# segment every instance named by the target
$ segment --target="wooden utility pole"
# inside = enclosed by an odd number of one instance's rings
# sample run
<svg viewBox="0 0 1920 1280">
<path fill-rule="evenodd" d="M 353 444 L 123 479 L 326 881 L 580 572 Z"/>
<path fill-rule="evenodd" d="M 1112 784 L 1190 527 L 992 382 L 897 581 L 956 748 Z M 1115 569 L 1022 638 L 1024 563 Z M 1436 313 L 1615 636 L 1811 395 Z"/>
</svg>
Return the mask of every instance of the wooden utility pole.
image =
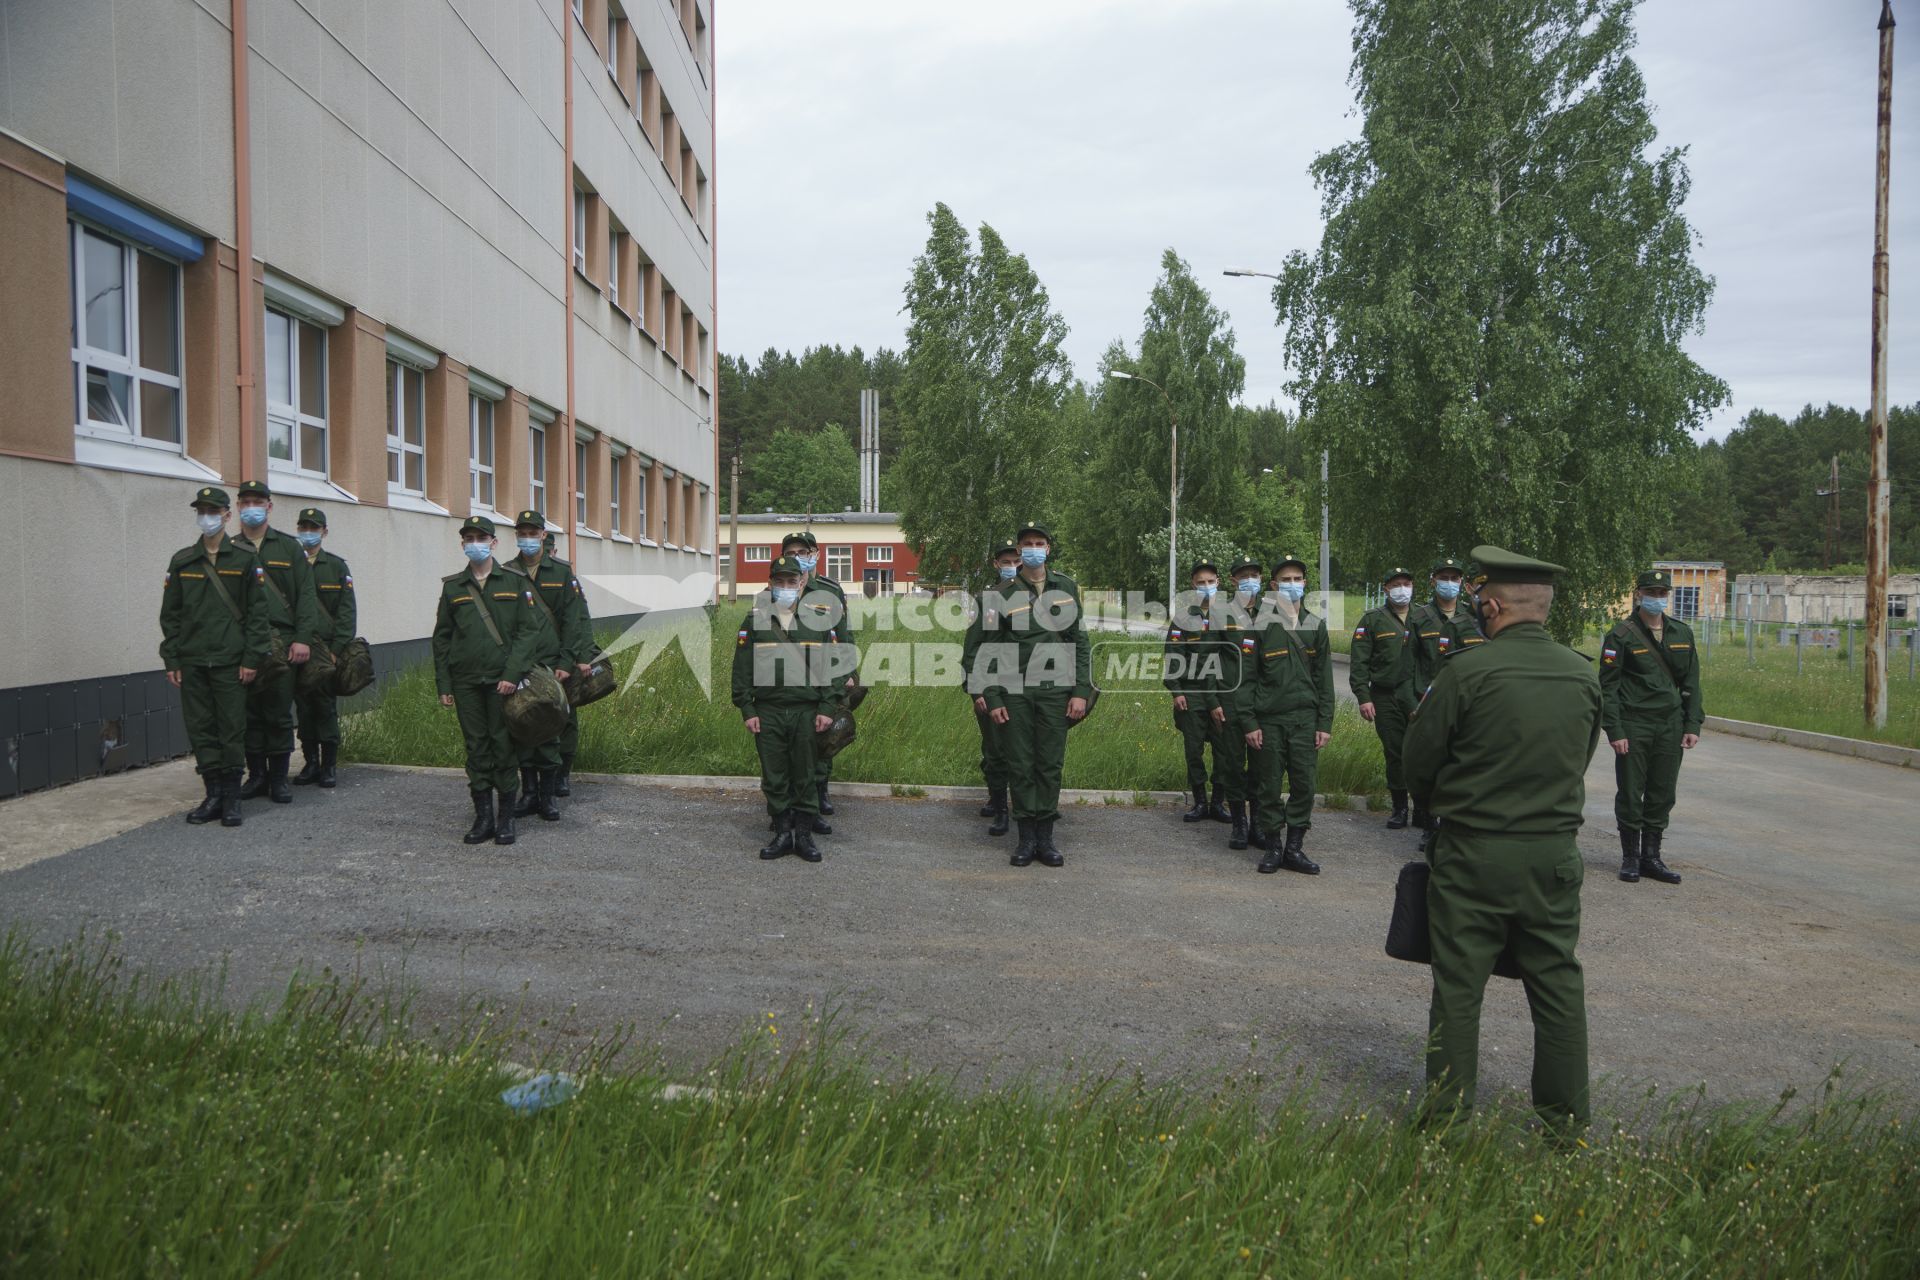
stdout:
<svg viewBox="0 0 1920 1280">
<path fill-rule="evenodd" d="M 1889 288 L 1888 217 L 1890 174 L 1894 18 L 1890 0 L 1884 0 L 1879 24 L 1878 137 L 1875 194 L 1875 239 L 1872 276 L 1871 368 L 1872 388 L 1866 551 L 1867 567 L 1864 718 L 1872 728 L 1883 729 L 1887 720 L 1887 644 L 1889 527 L 1888 456 L 1887 343 Z"/>
</svg>

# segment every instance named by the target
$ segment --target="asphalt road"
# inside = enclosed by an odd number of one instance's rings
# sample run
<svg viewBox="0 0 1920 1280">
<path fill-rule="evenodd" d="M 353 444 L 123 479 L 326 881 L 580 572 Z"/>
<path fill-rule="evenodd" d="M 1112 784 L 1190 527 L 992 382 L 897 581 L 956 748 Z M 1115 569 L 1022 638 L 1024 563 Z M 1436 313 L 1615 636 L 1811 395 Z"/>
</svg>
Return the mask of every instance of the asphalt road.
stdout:
<svg viewBox="0 0 1920 1280">
<path fill-rule="evenodd" d="M 1297 1065 L 1388 1100 L 1418 1086 L 1427 992 L 1426 972 L 1381 954 L 1394 876 L 1415 845 L 1372 814 L 1320 812 L 1308 847 L 1326 867 L 1320 878 L 1254 875 L 1255 854 L 1228 851 L 1222 825 L 1184 826 L 1172 809 L 1078 807 L 1059 826 L 1067 867 L 1014 869 L 968 803 L 844 798 L 823 865 L 757 861 L 765 819 L 755 792 L 690 792 L 581 780 L 561 824 L 526 823 L 514 848 L 459 844 L 469 813 L 462 784 L 446 774 L 347 768 L 335 793 L 302 791 L 290 808 L 255 803 L 238 833 L 179 821 L 197 789 L 187 769 L 169 766 L 10 802 L 0 810 L 0 922 L 26 925 L 41 939 L 111 933 L 131 963 L 171 972 L 226 966 L 232 998 L 272 997 L 295 968 L 357 970 L 415 987 L 420 1013 L 443 1018 L 471 996 L 587 1029 L 625 1023 L 689 1071 L 772 1014 L 789 1037 L 829 1005 L 886 1059 L 955 1071 L 964 1079 L 1137 1065 L 1157 1078 Z M 1584 936 L 1595 1073 L 1605 1097 L 1705 1085 L 1709 1099 L 1774 1098 L 1785 1086 L 1816 1086 L 1837 1063 L 1852 1081 L 1920 1088 L 1920 879 L 1913 870 L 1920 784 L 1913 772 L 1766 743 L 1709 737 L 1687 762 L 1668 861 L 1687 877 L 1680 888 L 1617 883 L 1609 759 L 1589 774 Z M 1524 1089 L 1531 1038 L 1519 984 L 1494 981 L 1483 1028 L 1483 1081 Z"/>
</svg>

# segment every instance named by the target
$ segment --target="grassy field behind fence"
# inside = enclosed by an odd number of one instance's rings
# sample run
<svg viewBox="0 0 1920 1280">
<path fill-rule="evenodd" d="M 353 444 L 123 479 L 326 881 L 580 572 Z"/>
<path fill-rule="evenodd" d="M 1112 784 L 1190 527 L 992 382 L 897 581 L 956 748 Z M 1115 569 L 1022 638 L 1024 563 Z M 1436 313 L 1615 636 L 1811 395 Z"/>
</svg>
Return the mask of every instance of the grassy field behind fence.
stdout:
<svg viewBox="0 0 1920 1280">
<path fill-rule="evenodd" d="M 1117 1076 L 969 1089 L 900 1071 L 879 1074 L 818 1023 L 766 1019 L 698 1080 L 711 1094 L 666 1101 L 658 1071 L 592 1074 L 617 1043 L 601 1042 L 565 1063 L 587 1080 L 572 1102 L 523 1118 L 500 1103 L 502 1054 L 538 1063 L 545 1023 L 517 1035 L 480 1010 L 423 1044 L 409 1039 L 404 1008 L 348 983 L 295 984 L 277 1008 L 235 1016 L 208 990 L 132 979 L 99 950 L 34 951 L 0 939 L 0 1273 L 23 1276 L 1057 1276 L 1061 1277 L 1519 1275 L 1912 1277 L 1920 1267 L 1920 1144 L 1902 1107 L 1830 1093 L 1807 1105 L 1697 1111 L 1683 1099 L 1596 1129 L 1584 1147 L 1561 1151 L 1497 1112 L 1443 1134 L 1421 1134 L 1377 1106 L 1340 1099 L 1294 1077 L 1262 1077 L 1275 1055 L 1254 1045 L 1234 1073 L 1176 1086 Z"/>
</svg>

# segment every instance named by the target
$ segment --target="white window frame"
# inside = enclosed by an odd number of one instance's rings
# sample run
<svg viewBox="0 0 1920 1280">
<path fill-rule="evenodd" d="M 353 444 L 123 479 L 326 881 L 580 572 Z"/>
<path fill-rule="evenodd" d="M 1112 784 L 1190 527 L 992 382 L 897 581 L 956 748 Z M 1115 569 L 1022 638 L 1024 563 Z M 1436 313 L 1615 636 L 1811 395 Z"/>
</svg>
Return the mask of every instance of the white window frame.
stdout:
<svg viewBox="0 0 1920 1280">
<path fill-rule="evenodd" d="M 425 448 L 424 373 L 388 354 L 388 413 L 386 451 L 390 461 L 388 491 L 422 498 L 426 496 L 427 465 Z M 404 425 L 406 407 L 404 403 L 408 373 L 418 376 L 420 443 L 416 445 L 406 440 Z M 420 457 L 420 489 L 411 488 L 406 483 L 406 458 L 410 453 Z"/>
<path fill-rule="evenodd" d="M 590 454 L 590 441 L 581 439 L 576 435 L 574 447 L 575 491 L 574 495 L 576 528 L 582 531 L 592 532 L 588 523 L 589 501 L 587 478 L 587 466 Z"/>
<path fill-rule="evenodd" d="M 607 70 L 618 86 L 618 33 L 620 25 L 626 21 L 625 15 L 609 0 L 607 11 Z"/>
<path fill-rule="evenodd" d="M 616 308 L 620 305 L 619 283 L 620 269 L 620 240 L 627 233 L 617 227 L 609 217 L 609 224 L 607 297 Z"/>
<path fill-rule="evenodd" d="M 76 218 L 68 217 L 72 327 L 71 355 L 76 434 L 184 456 L 187 414 L 184 380 L 184 274 L 178 261 Z M 120 251 L 123 277 L 123 330 L 128 350 L 124 355 L 89 346 L 86 339 L 85 237 L 90 234 L 116 245 Z M 169 374 L 144 368 L 139 362 L 139 256 L 144 254 L 168 266 L 174 272 L 175 364 L 181 373 Z M 87 372 L 90 367 L 129 378 L 125 426 L 90 418 L 88 409 Z M 153 439 L 143 434 L 141 384 L 149 382 L 175 390 L 176 418 L 173 440 Z"/>
<path fill-rule="evenodd" d="M 586 239 L 589 222 L 588 209 L 589 192 L 577 185 L 574 188 L 574 230 L 573 263 L 575 270 L 583 276 L 587 275 Z"/>
<path fill-rule="evenodd" d="M 624 449 L 612 450 L 608 475 L 610 508 L 609 536 L 625 540 L 622 516 L 622 490 L 621 477 L 625 453 Z"/>
<path fill-rule="evenodd" d="M 770 563 L 772 559 L 772 547 L 764 544 L 744 546 L 741 551 L 741 558 L 743 563 Z"/>
<path fill-rule="evenodd" d="M 853 570 L 853 548 L 851 544 L 837 546 L 831 545 L 824 548 L 825 576 L 837 581 L 851 581 Z M 842 572 L 835 572 L 836 559 L 840 560 Z"/>
<path fill-rule="evenodd" d="M 289 363 L 288 380 L 291 403 L 279 404 L 273 398 L 271 369 L 272 345 L 262 341 L 270 373 L 265 381 L 269 437 L 268 465 L 270 471 L 286 472 L 326 480 L 330 474 L 331 446 L 328 406 L 329 335 L 324 327 L 286 309 L 270 305 L 265 310 L 270 315 L 278 315 L 289 323 L 285 356 Z M 318 332 L 320 343 L 321 414 L 317 416 L 300 411 L 301 395 L 300 329 L 303 325 Z M 322 459 L 319 467 L 310 466 L 302 454 L 303 432 L 306 427 L 316 428 L 321 434 Z M 275 424 L 286 427 L 290 434 L 293 458 L 277 459 L 271 453 L 271 433 Z"/>
<path fill-rule="evenodd" d="M 868 544 L 865 549 L 865 558 L 869 564 L 878 563 L 892 563 L 894 559 L 894 547 L 889 544 Z"/>
<path fill-rule="evenodd" d="M 651 535 L 648 525 L 648 497 L 652 475 L 653 464 L 643 456 L 637 471 L 637 482 L 635 498 L 636 508 L 636 516 L 635 527 L 638 533 L 638 541 L 648 545 L 657 546 Z"/>
<path fill-rule="evenodd" d="M 486 510 L 497 510 L 498 420 L 495 400 L 470 389 L 469 408 L 470 505 Z M 494 462 L 483 464 L 480 460 L 480 449 L 483 422 L 488 445 L 487 454 Z M 480 477 L 485 475 L 487 495 L 483 498 L 480 492 Z"/>
<path fill-rule="evenodd" d="M 545 515 L 547 492 L 546 467 L 547 424 L 535 421 L 529 423 L 529 485 L 528 504 L 530 508 Z"/>
</svg>

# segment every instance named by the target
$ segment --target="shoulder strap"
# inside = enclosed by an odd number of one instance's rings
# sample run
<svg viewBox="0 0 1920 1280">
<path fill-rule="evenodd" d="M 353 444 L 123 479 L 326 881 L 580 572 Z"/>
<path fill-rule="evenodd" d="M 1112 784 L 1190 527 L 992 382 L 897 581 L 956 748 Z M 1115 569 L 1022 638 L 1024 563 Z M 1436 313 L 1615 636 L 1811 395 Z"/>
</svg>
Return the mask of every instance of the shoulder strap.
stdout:
<svg viewBox="0 0 1920 1280">
<path fill-rule="evenodd" d="M 1631 624 L 1636 627 L 1645 638 L 1651 651 L 1677 690 L 1682 687 L 1668 657 L 1659 641 L 1654 638 L 1650 630 L 1638 616 L 1637 611 L 1635 616 L 1631 618 Z"/>
<path fill-rule="evenodd" d="M 244 619 L 241 611 L 231 598 L 220 580 L 216 561 L 209 561 L 208 566 L 209 572 L 207 576 L 216 593 L 237 623 L 243 623 Z"/>
<path fill-rule="evenodd" d="M 483 593 L 476 583 L 468 592 L 469 599 L 479 613 L 487 632 L 493 641 L 504 650 L 508 647 L 488 608 L 481 599 Z"/>
<path fill-rule="evenodd" d="M 256 558 L 260 563 L 261 571 L 261 579 L 271 591 L 282 607 L 287 609 L 291 616 L 292 608 L 286 595 L 274 581 L 265 562 L 266 544 L 263 540 L 260 549 L 256 554 Z"/>
<path fill-rule="evenodd" d="M 533 598 L 540 606 L 550 623 L 558 634 L 560 625 L 554 612 L 541 595 L 539 590 L 540 584 L 537 577 L 533 574 L 527 574 L 529 581 Z"/>
</svg>

